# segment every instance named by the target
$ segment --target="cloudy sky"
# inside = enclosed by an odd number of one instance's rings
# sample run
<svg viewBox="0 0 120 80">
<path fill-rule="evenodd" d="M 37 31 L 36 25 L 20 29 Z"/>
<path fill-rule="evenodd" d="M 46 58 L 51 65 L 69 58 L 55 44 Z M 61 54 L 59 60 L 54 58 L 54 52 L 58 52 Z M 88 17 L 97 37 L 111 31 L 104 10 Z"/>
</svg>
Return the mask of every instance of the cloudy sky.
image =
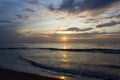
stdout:
<svg viewBox="0 0 120 80">
<path fill-rule="evenodd" d="M 63 42 L 65 41 L 61 39 L 63 38 L 67 38 L 67 42 L 120 42 L 120 0 L 0 0 L 0 42 Z"/>
</svg>

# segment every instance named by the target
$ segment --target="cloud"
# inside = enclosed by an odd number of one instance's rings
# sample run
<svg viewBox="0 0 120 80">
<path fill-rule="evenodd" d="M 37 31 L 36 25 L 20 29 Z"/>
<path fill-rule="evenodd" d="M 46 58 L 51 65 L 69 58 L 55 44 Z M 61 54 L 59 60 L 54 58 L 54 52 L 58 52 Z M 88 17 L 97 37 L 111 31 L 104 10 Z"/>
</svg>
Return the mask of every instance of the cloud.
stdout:
<svg viewBox="0 0 120 80">
<path fill-rule="evenodd" d="M 23 8 L 23 11 L 32 12 L 36 12 L 34 10 L 29 8 L 25 8 L 24 10 Z"/>
<path fill-rule="evenodd" d="M 120 22 L 111 21 L 110 23 L 100 24 L 95 27 L 99 28 L 108 27 L 112 27 L 120 24 Z"/>
<path fill-rule="evenodd" d="M 99 10 L 104 9 L 114 3 L 118 2 L 120 0 L 64 0 L 60 6 L 59 4 L 59 8 L 54 7 L 53 5 L 47 7 L 51 10 L 62 11 L 66 11 L 72 13 L 79 13 L 83 11 L 90 10 L 88 11 L 95 10 Z"/>
<path fill-rule="evenodd" d="M 72 27 L 67 29 L 62 31 L 77 31 L 75 32 L 80 31 L 80 29 L 76 27 Z"/>
<path fill-rule="evenodd" d="M 1 21 L 0 22 L 1 23 L 13 23 L 10 21 L 3 20 Z"/>
<path fill-rule="evenodd" d="M 39 3 L 39 0 L 21 0 L 24 2 L 29 4 L 36 5 Z"/>
<path fill-rule="evenodd" d="M 120 14 L 116 15 L 115 15 L 108 17 L 104 18 L 107 19 L 118 18 L 116 19 L 120 18 Z"/>
<path fill-rule="evenodd" d="M 75 32 L 82 31 L 88 31 L 94 29 L 92 28 L 86 28 L 82 29 L 75 27 L 70 27 L 72 28 L 68 28 L 64 30 L 61 31 L 77 31 Z"/>
<path fill-rule="evenodd" d="M 29 18 L 28 16 L 18 15 L 16 15 L 18 18 L 23 19 L 25 20 Z"/>
<path fill-rule="evenodd" d="M 84 2 L 83 9 L 91 10 L 103 8 L 107 7 L 112 4 L 119 1 L 120 0 L 85 0 Z"/>
<path fill-rule="evenodd" d="M 81 8 L 81 3 L 83 2 L 79 1 L 81 2 L 77 1 L 76 3 L 76 0 L 64 0 L 61 4 L 60 6 L 59 4 L 59 8 L 54 7 L 53 5 L 49 6 L 49 9 L 54 10 L 61 10 L 70 12 L 74 12 L 74 11 L 82 9 Z"/>
<path fill-rule="evenodd" d="M 60 17 L 55 19 L 56 20 L 62 20 L 60 21 L 67 19 L 64 17 Z"/>
<path fill-rule="evenodd" d="M 86 11 L 90 12 L 89 15 L 96 14 L 98 14 L 105 11 L 107 9 L 105 8 L 110 8 L 111 4 L 113 6 L 112 4 L 119 2 L 120 2 L 119 0 L 21 0 L 25 3 L 35 5 L 38 7 L 42 9 L 43 8 L 48 8 L 49 10 L 54 12 L 57 13 L 56 11 L 66 12 L 68 14 L 78 14 Z"/>
<path fill-rule="evenodd" d="M 81 31 L 89 31 L 94 29 L 92 28 L 86 28 L 84 29 L 79 30 Z"/>
</svg>

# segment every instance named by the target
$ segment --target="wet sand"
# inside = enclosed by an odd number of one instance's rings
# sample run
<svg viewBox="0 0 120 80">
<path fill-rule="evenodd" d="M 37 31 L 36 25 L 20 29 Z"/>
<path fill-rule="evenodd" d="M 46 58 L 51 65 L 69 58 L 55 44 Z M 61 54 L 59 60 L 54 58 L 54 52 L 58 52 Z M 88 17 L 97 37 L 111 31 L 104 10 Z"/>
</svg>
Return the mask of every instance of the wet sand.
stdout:
<svg viewBox="0 0 120 80">
<path fill-rule="evenodd" d="M 0 67 L 0 80 L 59 80 L 61 79 L 57 79 L 55 78 L 42 76 L 29 73 L 19 72 L 5 69 L 1 69 Z"/>
</svg>

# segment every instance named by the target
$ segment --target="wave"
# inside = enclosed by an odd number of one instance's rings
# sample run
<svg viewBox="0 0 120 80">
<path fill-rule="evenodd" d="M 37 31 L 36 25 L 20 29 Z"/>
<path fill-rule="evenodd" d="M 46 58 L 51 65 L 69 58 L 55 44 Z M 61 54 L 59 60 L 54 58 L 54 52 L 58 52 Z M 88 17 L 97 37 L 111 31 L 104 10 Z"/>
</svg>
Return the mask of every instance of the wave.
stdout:
<svg viewBox="0 0 120 80">
<path fill-rule="evenodd" d="M 98 48 L 84 49 L 68 49 L 54 48 L 37 48 L 23 47 L 9 47 L 7 48 L 0 48 L 0 50 L 6 49 L 17 50 L 15 49 L 19 50 L 17 49 L 22 50 L 33 50 L 37 49 L 44 50 L 48 50 L 61 51 L 66 51 L 79 52 L 98 52 L 112 54 L 120 54 L 120 49 L 106 49 Z"/>
<path fill-rule="evenodd" d="M 105 64 L 107 65 L 103 64 L 98 65 L 100 64 L 82 64 L 82 65 L 90 67 L 100 67 L 109 68 L 116 69 L 120 69 L 120 65 L 111 65 L 109 64 L 110 65 Z"/>
<path fill-rule="evenodd" d="M 29 63 L 33 66 L 40 68 L 45 70 L 54 72 L 59 73 L 63 75 L 74 77 L 78 77 L 82 76 L 86 77 L 90 77 L 98 79 L 111 80 L 119 80 L 120 79 L 119 75 L 113 75 L 106 73 L 96 71 L 84 70 L 82 69 L 78 70 L 66 69 L 55 67 L 50 66 L 41 64 L 31 60 L 25 58 L 21 56 L 20 58 Z"/>
</svg>

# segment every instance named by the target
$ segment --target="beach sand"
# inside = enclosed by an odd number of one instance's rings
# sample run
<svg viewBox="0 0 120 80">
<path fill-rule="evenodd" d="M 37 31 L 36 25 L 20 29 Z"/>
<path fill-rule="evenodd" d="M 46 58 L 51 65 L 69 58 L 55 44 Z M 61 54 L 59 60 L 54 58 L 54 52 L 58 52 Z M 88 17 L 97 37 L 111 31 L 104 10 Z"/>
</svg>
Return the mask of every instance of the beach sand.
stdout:
<svg viewBox="0 0 120 80">
<path fill-rule="evenodd" d="M 59 79 L 54 78 L 50 77 L 47 77 L 38 75 L 27 73 L 14 71 L 5 69 L 0 69 L 0 80 L 61 80 Z"/>
</svg>

